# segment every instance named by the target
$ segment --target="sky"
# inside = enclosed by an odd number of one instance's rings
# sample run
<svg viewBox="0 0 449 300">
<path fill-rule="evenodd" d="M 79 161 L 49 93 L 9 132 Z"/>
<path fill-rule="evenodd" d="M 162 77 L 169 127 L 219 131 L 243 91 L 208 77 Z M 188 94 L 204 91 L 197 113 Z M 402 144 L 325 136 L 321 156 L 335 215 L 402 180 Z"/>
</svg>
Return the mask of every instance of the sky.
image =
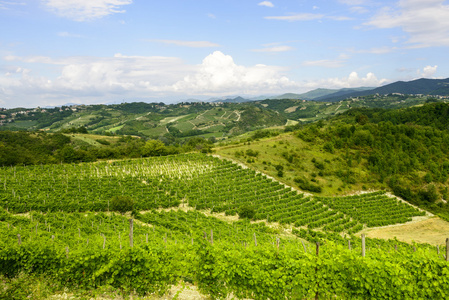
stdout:
<svg viewBox="0 0 449 300">
<path fill-rule="evenodd" d="M 0 107 L 10 108 L 19 107 L 55 106 L 69 103 L 80 104 L 117 103 L 138 101 L 171 103 L 193 99 L 206 99 L 240 95 L 247 97 L 288 93 L 302 93 L 318 88 L 376 87 L 400 80 L 407 81 L 419 78 L 449 78 L 449 0 L 275 0 L 271 1 L 233 0 L 0 0 Z"/>
</svg>

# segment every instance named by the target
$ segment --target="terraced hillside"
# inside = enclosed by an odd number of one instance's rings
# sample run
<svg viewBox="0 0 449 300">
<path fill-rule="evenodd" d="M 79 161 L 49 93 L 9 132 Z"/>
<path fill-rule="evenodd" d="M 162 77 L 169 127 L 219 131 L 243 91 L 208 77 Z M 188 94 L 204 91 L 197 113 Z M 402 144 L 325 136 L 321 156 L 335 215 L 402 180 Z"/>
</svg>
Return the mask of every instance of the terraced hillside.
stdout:
<svg viewBox="0 0 449 300">
<path fill-rule="evenodd" d="M 160 208 L 176 207 L 183 202 L 196 209 L 210 209 L 214 212 L 224 212 L 228 215 L 235 215 L 244 208 L 249 208 L 255 214 L 251 217 L 256 220 L 263 220 L 340 232 L 345 231 L 352 233 L 362 230 L 362 225 L 369 226 L 387 225 L 409 221 L 411 217 L 424 214 L 419 211 L 380 192 L 350 197 L 334 198 L 325 198 L 306 196 L 267 177 L 250 169 L 246 169 L 234 163 L 214 157 L 197 154 L 184 155 L 90 164 L 45 166 L 10 167 L 3 170 L 0 178 L 3 188 L 0 194 L 1 205 L 12 212 L 21 213 L 31 211 L 109 211 L 111 199 L 116 195 L 127 196 L 135 200 L 135 209 L 139 211 Z"/>
</svg>

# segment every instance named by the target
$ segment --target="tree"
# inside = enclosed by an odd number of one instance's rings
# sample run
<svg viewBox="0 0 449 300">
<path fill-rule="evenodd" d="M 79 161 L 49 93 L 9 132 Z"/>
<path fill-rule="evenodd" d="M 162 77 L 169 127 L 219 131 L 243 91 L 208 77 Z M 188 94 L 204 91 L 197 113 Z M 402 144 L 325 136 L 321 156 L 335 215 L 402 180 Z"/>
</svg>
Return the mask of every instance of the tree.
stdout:
<svg viewBox="0 0 449 300">
<path fill-rule="evenodd" d="M 166 149 L 165 145 L 162 141 L 156 140 L 150 140 L 145 143 L 145 144 L 142 149 L 142 155 L 145 156 L 159 156 L 166 155 Z"/>
<path fill-rule="evenodd" d="M 254 207 L 249 205 L 243 205 L 239 210 L 238 214 L 240 219 L 242 219 L 246 218 L 251 219 L 254 217 L 256 212 Z"/>
<path fill-rule="evenodd" d="M 134 200 L 130 197 L 129 196 L 117 195 L 112 198 L 111 203 L 110 209 L 113 211 L 117 211 L 123 214 L 124 213 L 129 211 L 133 211 L 134 205 Z"/>
</svg>

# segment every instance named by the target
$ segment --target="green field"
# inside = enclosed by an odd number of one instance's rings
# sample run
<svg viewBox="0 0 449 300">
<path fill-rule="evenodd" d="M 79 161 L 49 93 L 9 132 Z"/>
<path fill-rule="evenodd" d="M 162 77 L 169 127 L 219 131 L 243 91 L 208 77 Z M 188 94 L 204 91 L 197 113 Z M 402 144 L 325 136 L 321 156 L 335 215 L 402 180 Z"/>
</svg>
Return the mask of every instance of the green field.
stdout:
<svg viewBox="0 0 449 300">
<path fill-rule="evenodd" d="M 0 170 L 0 225 L 0 268 L 3 287 L 0 296 L 6 296 L 18 291 L 15 282 L 22 282 L 20 291 L 33 293 L 35 285 L 28 282 L 37 280 L 41 286 L 39 293 L 42 298 L 60 293 L 64 287 L 78 297 L 91 297 L 106 289 L 111 293 L 148 295 L 152 293 L 164 294 L 172 286 L 184 282 L 193 283 L 204 293 L 216 298 L 232 294 L 238 298 L 269 299 L 327 298 L 401 299 L 447 297 L 448 263 L 439 256 L 436 248 L 426 244 L 409 244 L 398 241 L 366 238 L 366 255 L 362 258 L 362 240 L 358 232 L 363 229 L 407 222 L 425 213 L 379 191 L 347 197 L 319 197 L 301 193 L 262 174 L 220 158 L 199 154 L 184 155 L 70 165 L 50 165 L 5 167 Z M 133 200 L 132 215 L 118 213 L 117 199 Z M 316 242 L 320 243 L 319 256 L 316 255 Z M 132 235 L 129 219 L 134 219 Z"/>
</svg>

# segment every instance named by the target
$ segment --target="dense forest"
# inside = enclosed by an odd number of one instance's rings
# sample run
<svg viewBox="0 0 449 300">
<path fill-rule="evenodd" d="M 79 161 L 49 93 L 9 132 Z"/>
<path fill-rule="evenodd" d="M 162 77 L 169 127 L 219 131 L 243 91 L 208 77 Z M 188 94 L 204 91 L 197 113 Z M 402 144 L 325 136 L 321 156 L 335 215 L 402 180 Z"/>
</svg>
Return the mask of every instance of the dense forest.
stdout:
<svg viewBox="0 0 449 300">
<path fill-rule="evenodd" d="M 211 152 L 212 142 L 200 137 L 191 137 L 182 144 L 170 145 L 165 145 L 161 140 L 147 140 L 136 137 L 128 136 L 117 137 L 111 141 L 99 136 L 96 140 L 98 146 L 77 142 L 71 135 L 59 133 L 48 133 L 41 131 L 32 132 L 22 131 L 0 131 L 0 166 L 25 165 L 32 165 L 62 163 L 92 162 L 101 159 L 138 158 L 152 156 L 162 156 L 193 151 Z M 72 129 L 65 132 L 78 133 L 83 129 Z"/>
</svg>

